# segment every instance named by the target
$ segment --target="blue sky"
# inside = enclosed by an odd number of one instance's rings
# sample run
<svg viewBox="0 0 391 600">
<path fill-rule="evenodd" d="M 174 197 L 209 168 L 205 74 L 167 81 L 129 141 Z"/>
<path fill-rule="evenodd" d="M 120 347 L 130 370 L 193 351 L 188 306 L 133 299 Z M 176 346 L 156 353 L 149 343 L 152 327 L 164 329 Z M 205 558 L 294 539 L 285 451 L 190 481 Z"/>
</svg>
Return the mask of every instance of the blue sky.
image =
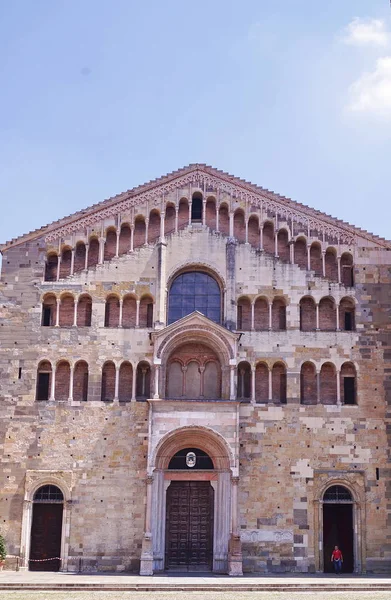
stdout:
<svg viewBox="0 0 391 600">
<path fill-rule="evenodd" d="M 137 185 L 193 162 L 207 163 L 390 239 L 391 73 L 391 12 L 388 0 L 284 0 L 197 0 L 136 1 L 130 0 L 18 0 L 0 3 L 0 239 L 1 243 Z"/>
</svg>

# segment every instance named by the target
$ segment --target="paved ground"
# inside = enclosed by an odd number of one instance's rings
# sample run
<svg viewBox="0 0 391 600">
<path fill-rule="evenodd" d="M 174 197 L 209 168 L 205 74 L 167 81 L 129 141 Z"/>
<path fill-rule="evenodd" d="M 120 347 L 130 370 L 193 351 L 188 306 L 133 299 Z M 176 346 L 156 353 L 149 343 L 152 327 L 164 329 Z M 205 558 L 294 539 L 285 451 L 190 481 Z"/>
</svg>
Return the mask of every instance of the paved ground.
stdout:
<svg viewBox="0 0 391 600">
<path fill-rule="evenodd" d="M 183 591 L 171 592 L 103 592 L 99 591 L 75 592 L 50 592 L 8 591 L 0 592 L 0 600 L 391 600 L 391 591 L 381 592 L 303 592 L 195 592 L 187 591 L 185 595 Z"/>
</svg>

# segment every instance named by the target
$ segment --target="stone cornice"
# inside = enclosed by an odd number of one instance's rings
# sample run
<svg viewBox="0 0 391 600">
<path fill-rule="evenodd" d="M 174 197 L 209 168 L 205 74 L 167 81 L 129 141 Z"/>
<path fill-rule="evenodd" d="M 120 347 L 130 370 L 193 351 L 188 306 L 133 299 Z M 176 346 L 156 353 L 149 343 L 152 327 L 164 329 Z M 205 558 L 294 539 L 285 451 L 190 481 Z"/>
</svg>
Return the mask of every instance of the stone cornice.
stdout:
<svg viewBox="0 0 391 600">
<path fill-rule="evenodd" d="M 0 247 L 2 251 L 12 246 L 45 235 L 45 242 L 53 242 L 95 225 L 104 219 L 126 212 L 137 206 L 147 205 L 149 211 L 154 207 L 161 208 L 164 197 L 180 188 L 193 185 L 207 191 L 211 189 L 217 193 L 228 193 L 231 198 L 244 201 L 248 204 L 249 212 L 256 210 L 268 211 L 277 216 L 280 220 L 293 221 L 302 225 L 305 231 L 315 229 L 323 235 L 333 237 L 341 243 L 351 245 L 357 243 L 357 238 L 364 238 L 381 247 L 391 248 L 391 243 L 381 238 L 315 210 L 228 174 L 205 165 L 195 164 L 184 168 L 107 200 L 19 238 Z"/>
</svg>

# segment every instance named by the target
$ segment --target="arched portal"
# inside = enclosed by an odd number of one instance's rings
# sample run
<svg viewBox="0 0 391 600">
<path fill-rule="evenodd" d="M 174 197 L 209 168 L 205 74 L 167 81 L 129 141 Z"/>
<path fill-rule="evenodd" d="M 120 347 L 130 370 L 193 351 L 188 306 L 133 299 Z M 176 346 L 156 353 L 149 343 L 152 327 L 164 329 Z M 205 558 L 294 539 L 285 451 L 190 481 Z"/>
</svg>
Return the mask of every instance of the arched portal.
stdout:
<svg viewBox="0 0 391 600">
<path fill-rule="evenodd" d="M 340 485 L 333 485 L 327 488 L 323 496 L 323 552 L 324 572 L 333 572 L 333 565 L 331 561 L 331 554 L 336 544 L 342 552 L 343 560 L 342 572 L 351 573 L 354 571 L 355 558 L 354 553 L 354 539 L 353 508 L 354 504 L 352 495 L 347 487 Z"/>
<path fill-rule="evenodd" d="M 235 469 L 235 459 L 231 448 L 221 434 L 211 428 L 203 426 L 178 427 L 167 432 L 149 452 L 148 469 L 151 474 L 147 481 L 146 537 L 143 545 L 147 550 L 150 539 L 150 548 L 144 555 L 141 565 L 141 573 L 146 574 L 148 568 L 150 573 L 164 570 L 179 571 L 196 571 L 233 572 L 233 562 L 228 552 L 230 540 L 234 535 L 240 547 L 240 540 L 237 527 L 237 480 L 232 478 L 232 473 Z M 239 566 L 235 562 L 235 568 L 241 570 L 241 553 Z M 150 556 L 152 566 L 148 567 L 148 551 Z"/>
<path fill-rule="evenodd" d="M 33 571 L 59 571 L 61 564 L 61 545 L 64 497 L 62 492 L 56 485 L 44 485 L 35 492 L 33 499 L 33 510 L 31 532 L 29 563 L 29 569 Z"/>
<path fill-rule="evenodd" d="M 165 566 L 166 570 L 183 571 L 211 571 L 213 562 L 213 532 L 214 510 L 214 490 L 210 480 L 185 480 L 181 478 L 178 480 L 172 479 L 167 489 L 166 506 L 166 523 Z M 213 462 L 209 455 L 199 448 L 187 447 L 177 452 L 170 460 L 168 467 L 169 471 L 175 471 L 177 476 L 190 471 L 198 476 L 202 472 L 213 471 Z"/>
</svg>

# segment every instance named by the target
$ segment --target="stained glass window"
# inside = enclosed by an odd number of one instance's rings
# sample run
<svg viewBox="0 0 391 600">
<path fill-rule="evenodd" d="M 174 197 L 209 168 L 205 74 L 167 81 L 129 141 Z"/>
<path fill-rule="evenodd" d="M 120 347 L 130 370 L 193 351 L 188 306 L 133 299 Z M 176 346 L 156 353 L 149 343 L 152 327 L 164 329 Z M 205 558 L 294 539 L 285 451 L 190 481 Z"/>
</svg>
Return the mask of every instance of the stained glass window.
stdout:
<svg viewBox="0 0 391 600">
<path fill-rule="evenodd" d="M 170 289 L 169 298 L 168 324 L 172 323 L 196 310 L 200 312 L 213 321 L 217 323 L 221 323 L 221 294 L 219 285 L 214 278 L 206 273 L 199 271 L 194 271 L 181 274 L 174 281 Z"/>
</svg>

